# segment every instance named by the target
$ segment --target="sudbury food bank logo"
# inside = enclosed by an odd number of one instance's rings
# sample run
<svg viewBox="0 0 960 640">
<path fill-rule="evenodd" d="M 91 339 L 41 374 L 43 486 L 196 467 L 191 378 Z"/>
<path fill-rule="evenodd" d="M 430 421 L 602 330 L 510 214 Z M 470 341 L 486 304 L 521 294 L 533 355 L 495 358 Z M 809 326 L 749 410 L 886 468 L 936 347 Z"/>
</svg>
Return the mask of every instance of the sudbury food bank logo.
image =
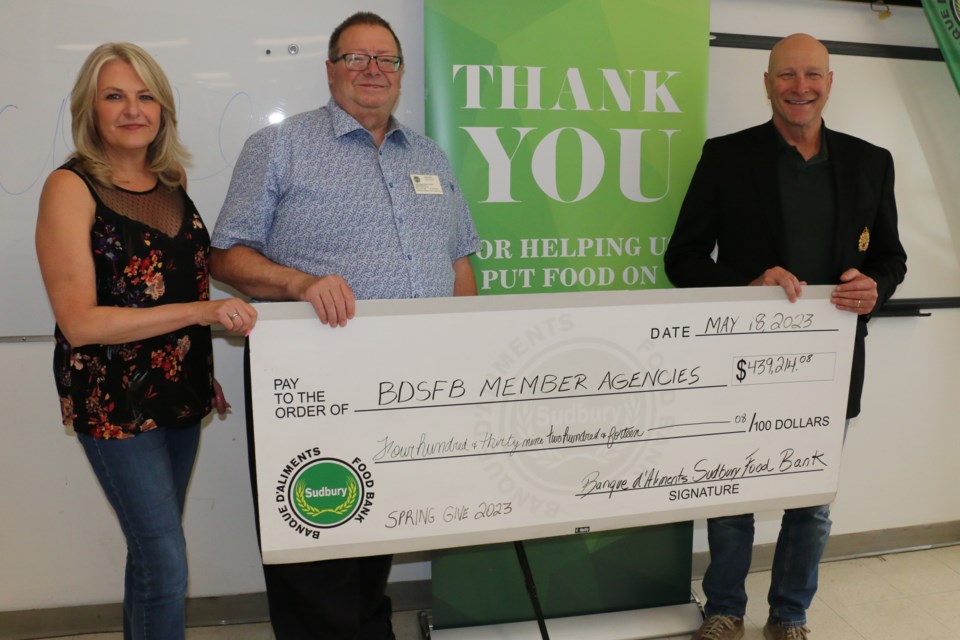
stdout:
<svg viewBox="0 0 960 640">
<path fill-rule="evenodd" d="M 940 4 L 947 2 L 949 8 L 943 9 L 939 9 L 939 15 L 944 27 L 945 33 L 955 41 L 960 43 L 960 0 L 940 0 Z"/>
<path fill-rule="evenodd" d="M 275 494 L 279 514 L 292 529 L 307 536 L 317 538 L 320 530 L 337 527 L 355 519 L 361 523 L 369 513 L 374 495 L 372 474 L 358 457 L 351 462 L 333 458 L 318 458 L 319 450 L 313 449 L 300 454 L 284 468 Z"/>
</svg>

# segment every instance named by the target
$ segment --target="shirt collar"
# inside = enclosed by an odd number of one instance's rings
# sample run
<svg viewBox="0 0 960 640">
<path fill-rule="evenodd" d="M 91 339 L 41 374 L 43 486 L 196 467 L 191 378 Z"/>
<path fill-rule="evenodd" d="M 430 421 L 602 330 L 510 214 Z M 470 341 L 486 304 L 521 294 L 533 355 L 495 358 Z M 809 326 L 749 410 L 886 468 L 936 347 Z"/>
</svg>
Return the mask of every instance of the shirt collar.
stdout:
<svg viewBox="0 0 960 640">
<path fill-rule="evenodd" d="M 820 132 L 820 148 L 818 154 L 806 161 L 805 164 L 809 165 L 827 161 L 829 157 L 826 135 L 826 126 L 822 121 Z M 777 128 L 772 126 L 776 136 L 778 152 L 782 154 L 791 152 L 802 159 L 799 153 L 794 146 L 788 143 Z"/>
<path fill-rule="evenodd" d="M 331 97 L 328 103 L 328 108 L 331 112 L 333 131 L 335 136 L 340 137 L 360 131 L 370 135 L 363 125 L 347 112 Z M 403 142 L 407 142 L 408 137 L 405 131 L 405 127 L 391 114 L 389 121 L 385 140 L 393 140 L 398 143 Z"/>
</svg>

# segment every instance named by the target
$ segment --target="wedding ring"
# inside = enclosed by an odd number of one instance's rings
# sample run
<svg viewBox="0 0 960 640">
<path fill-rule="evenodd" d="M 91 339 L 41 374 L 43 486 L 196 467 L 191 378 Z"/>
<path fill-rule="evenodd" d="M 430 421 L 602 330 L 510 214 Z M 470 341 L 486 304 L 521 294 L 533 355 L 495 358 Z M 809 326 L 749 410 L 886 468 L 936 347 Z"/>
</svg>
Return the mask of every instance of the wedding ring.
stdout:
<svg viewBox="0 0 960 640">
<path fill-rule="evenodd" d="M 231 314 L 228 316 L 232 319 L 238 318 L 240 316 L 239 312 L 235 312 Z M 859 303 L 858 301 L 858 305 L 859 307 Z"/>
</svg>

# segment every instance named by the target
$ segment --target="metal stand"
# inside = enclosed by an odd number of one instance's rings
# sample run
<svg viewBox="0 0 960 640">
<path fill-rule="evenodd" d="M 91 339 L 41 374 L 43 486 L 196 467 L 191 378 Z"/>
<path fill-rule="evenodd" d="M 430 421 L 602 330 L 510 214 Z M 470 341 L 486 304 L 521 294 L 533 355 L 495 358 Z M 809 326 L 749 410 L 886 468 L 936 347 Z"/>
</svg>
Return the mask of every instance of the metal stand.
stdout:
<svg viewBox="0 0 960 640">
<path fill-rule="evenodd" d="M 542 640 L 549 640 L 549 635 L 546 626 L 545 620 L 540 602 L 537 594 L 536 587 L 531 568 L 528 561 L 523 543 L 522 541 L 515 541 L 514 545 L 525 580 L 527 591 L 536 617 Z"/>
<path fill-rule="evenodd" d="M 703 618 L 696 603 L 688 604 L 551 619 L 550 626 L 553 640 L 649 640 L 683 636 L 687 637 L 699 628 Z M 433 630 L 429 635 L 430 640 L 539 640 L 540 636 L 537 626 L 533 621 L 515 623 L 448 629 Z"/>
</svg>

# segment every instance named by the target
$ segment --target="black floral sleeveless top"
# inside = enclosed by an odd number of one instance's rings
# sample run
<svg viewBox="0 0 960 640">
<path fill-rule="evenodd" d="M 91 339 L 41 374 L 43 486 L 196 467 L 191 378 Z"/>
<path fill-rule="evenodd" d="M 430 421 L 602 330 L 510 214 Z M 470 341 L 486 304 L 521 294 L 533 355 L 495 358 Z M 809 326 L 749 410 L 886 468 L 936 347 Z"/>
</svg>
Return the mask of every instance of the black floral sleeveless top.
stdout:
<svg viewBox="0 0 960 640">
<path fill-rule="evenodd" d="M 64 424 L 96 438 L 124 439 L 158 427 L 179 427 L 195 424 L 212 409 L 213 360 L 210 328 L 196 325 L 146 340 L 112 345 L 90 345 L 74 348 L 67 341 L 57 325 L 55 332 L 54 370 Z M 182 187 L 170 189 L 160 183 L 148 192 L 133 192 L 104 186 L 86 177 L 72 160 L 62 167 L 83 177 L 97 205 L 90 237 L 95 268 L 98 305 L 139 308 L 209 299 L 208 271 L 209 235 L 194 205 Z"/>
</svg>

